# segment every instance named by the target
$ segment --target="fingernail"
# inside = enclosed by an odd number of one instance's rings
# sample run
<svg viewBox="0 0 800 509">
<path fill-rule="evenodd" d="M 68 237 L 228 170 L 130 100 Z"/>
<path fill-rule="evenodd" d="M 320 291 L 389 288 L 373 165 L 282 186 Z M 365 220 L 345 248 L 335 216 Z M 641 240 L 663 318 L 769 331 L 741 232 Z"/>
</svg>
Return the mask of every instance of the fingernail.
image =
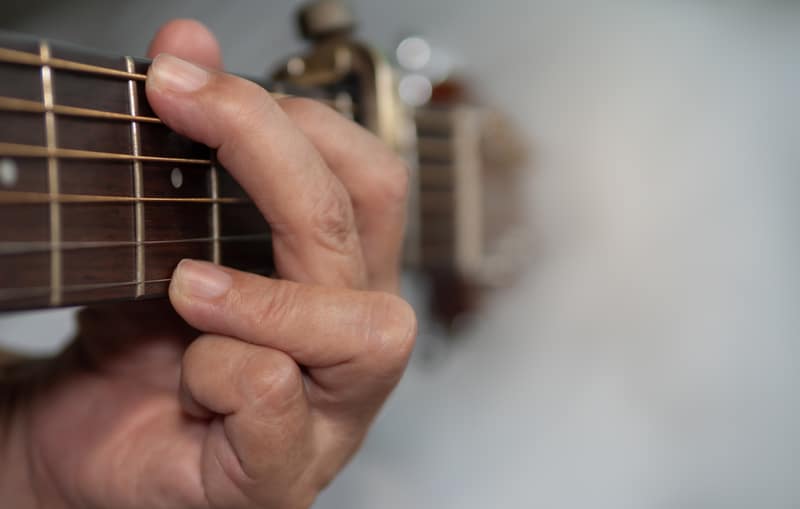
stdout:
<svg viewBox="0 0 800 509">
<path fill-rule="evenodd" d="M 184 93 L 193 92 L 203 87 L 209 81 L 209 71 L 191 63 L 168 54 L 160 54 L 153 60 L 148 73 L 148 79 L 150 84 L 160 89 Z"/>
<path fill-rule="evenodd" d="M 233 282 L 231 276 L 212 263 L 190 260 L 183 260 L 179 264 L 173 277 L 173 284 L 177 285 L 178 292 L 202 300 L 210 300 L 218 298 L 225 294 L 231 287 Z"/>
</svg>

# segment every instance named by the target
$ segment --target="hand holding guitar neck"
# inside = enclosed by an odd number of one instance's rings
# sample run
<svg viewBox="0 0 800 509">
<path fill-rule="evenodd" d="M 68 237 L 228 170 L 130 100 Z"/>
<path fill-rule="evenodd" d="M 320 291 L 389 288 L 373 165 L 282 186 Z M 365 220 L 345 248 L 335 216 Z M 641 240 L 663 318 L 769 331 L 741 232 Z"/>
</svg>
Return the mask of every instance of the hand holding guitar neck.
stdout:
<svg viewBox="0 0 800 509">
<path fill-rule="evenodd" d="M 97 508 L 307 507 L 354 453 L 379 407 L 399 379 L 412 347 L 416 329 L 413 311 L 396 295 L 407 180 L 405 166 L 378 139 L 321 104 L 295 99 L 273 99 L 260 87 L 218 71 L 219 51 L 211 35 L 197 23 L 182 21 L 165 26 L 153 43 L 154 62 L 147 77 L 147 95 L 156 113 L 172 129 L 218 150 L 218 158 L 239 181 L 272 226 L 276 266 L 285 280 L 273 280 L 200 261 L 183 261 L 176 270 L 170 286 L 170 299 L 181 318 L 205 334 L 192 341 L 196 334 L 156 301 L 91 308 L 81 314 L 81 335 L 64 354 L 49 362 L 15 370 L 10 380 L 27 382 L 2 388 L 6 405 L 0 465 L 0 491 L 9 507 Z M 348 141 L 347 146 L 331 143 L 330 133 Z"/>
</svg>

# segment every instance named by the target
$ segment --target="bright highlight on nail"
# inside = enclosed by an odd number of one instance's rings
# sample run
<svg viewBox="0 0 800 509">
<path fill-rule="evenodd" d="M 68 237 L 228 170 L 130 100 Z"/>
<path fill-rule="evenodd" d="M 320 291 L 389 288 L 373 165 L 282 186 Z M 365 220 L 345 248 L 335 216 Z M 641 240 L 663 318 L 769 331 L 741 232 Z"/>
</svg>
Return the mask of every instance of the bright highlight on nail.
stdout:
<svg viewBox="0 0 800 509">
<path fill-rule="evenodd" d="M 154 59 L 148 73 L 148 84 L 159 89 L 182 93 L 186 93 L 193 92 L 201 88 L 208 82 L 210 75 L 208 71 L 196 65 L 168 54 L 161 54 Z"/>
<path fill-rule="evenodd" d="M 183 260 L 178 266 L 173 277 L 173 282 L 178 292 L 188 297 L 203 300 L 209 300 L 219 298 L 229 291 L 233 283 L 232 277 L 216 265 L 208 262 L 189 260 Z"/>
</svg>

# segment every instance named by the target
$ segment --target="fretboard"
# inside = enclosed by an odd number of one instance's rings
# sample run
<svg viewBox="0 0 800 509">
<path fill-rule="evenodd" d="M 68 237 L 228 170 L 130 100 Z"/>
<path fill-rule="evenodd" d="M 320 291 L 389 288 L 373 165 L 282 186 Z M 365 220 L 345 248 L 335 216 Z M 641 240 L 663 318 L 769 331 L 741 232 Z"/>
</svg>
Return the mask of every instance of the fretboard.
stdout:
<svg viewBox="0 0 800 509">
<path fill-rule="evenodd" d="M 0 310 L 81 304 L 109 300 L 164 296 L 173 270 L 182 258 L 202 259 L 253 272 L 272 273 L 273 267 L 269 228 L 257 209 L 230 175 L 215 162 L 212 151 L 178 135 L 161 123 L 147 103 L 143 82 L 150 62 L 136 58 L 104 56 L 51 43 L 0 34 Z"/>
<path fill-rule="evenodd" d="M 274 271 L 270 230 L 260 212 L 230 174 L 218 164 L 212 151 L 171 131 L 155 115 L 144 94 L 148 60 L 103 55 L 58 44 L 0 33 L 0 310 L 91 304 L 102 301 L 165 297 L 173 269 L 182 258 L 200 259 L 251 272 L 271 275 Z M 436 274 L 474 273 L 482 255 L 479 150 L 481 143 L 475 114 L 466 116 L 451 108 L 432 108 L 416 113 L 417 150 L 413 154 L 412 190 L 406 245 L 406 264 Z M 391 79 L 359 81 L 359 77 L 347 73 L 336 82 L 314 85 L 286 82 L 263 84 L 269 91 L 315 97 L 378 133 L 390 131 L 377 113 L 380 95 L 363 85 L 371 81 L 392 88 Z M 405 121 L 395 112 L 394 121 Z"/>
</svg>

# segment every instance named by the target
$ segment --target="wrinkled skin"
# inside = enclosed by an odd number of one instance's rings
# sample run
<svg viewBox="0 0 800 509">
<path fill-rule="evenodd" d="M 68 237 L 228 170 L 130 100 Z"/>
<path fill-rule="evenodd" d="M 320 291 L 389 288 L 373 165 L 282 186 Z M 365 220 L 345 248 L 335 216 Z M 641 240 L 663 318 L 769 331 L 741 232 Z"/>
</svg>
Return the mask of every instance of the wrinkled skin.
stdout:
<svg viewBox="0 0 800 509">
<path fill-rule="evenodd" d="M 413 345 L 417 325 L 412 310 L 397 296 L 399 255 L 403 229 L 407 176 L 404 165 L 374 137 L 325 106 L 302 99 L 274 100 L 258 87 L 221 72 L 220 50 L 213 36 L 197 22 L 178 20 L 163 26 L 152 43 L 150 55 L 172 54 L 156 58 L 147 80 L 147 96 L 158 115 L 174 130 L 217 149 L 220 161 L 243 185 L 273 227 L 276 263 L 281 281 L 219 268 L 203 262 L 184 261 L 176 270 L 170 289 L 170 305 L 160 301 L 89 308 L 79 315 L 79 336 L 58 359 L 19 368 L 17 377 L 25 383 L 0 389 L 18 400 L 8 415 L 0 465 L 0 488 L 9 507 L 148 509 L 163 508 L 297 508 L 309 506 L 358 448 L 373 418 L 400 377 Z M 184 59 L 203 66 L 187 68 Z"/>
</svg>

